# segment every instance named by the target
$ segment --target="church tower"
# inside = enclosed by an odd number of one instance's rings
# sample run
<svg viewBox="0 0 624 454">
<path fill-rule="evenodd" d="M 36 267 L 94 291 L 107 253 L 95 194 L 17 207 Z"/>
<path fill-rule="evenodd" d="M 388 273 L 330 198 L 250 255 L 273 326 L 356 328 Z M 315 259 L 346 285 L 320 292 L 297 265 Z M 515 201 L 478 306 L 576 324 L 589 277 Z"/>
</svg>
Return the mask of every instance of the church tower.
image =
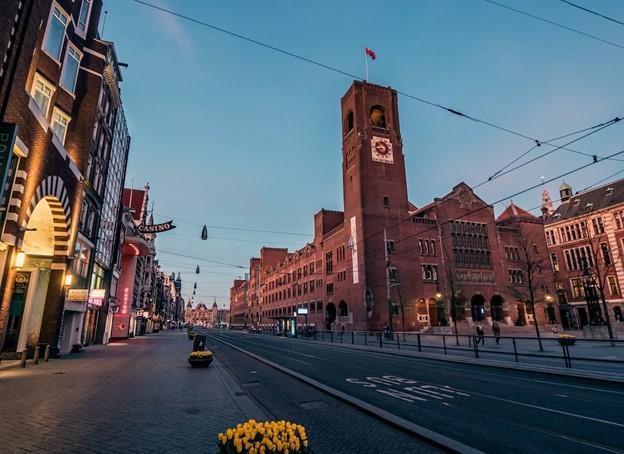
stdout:
<svg viewBox="0 0 624 454">
<path fill-rule="evenodd" d="M 387 268 L 398 267 L 399 257 L 386 261 L 385 255 L 384 230 L 389 244 L 401 238 L 400 231 L 406 227 L 409 209 L 404 158 L 400 131 L 397 94 L 395 90 L 361 81 L 355 81 L 341 100 L 343 132 L 342 163 L 343 177 L 344 221 L 351 251 L 353 275 L 353 284 L 359 284 L 356 300 L 367 302 L 365 308 L 369 328 L 381 329 L 390 320 L 386 278 Z"/>
</svg>

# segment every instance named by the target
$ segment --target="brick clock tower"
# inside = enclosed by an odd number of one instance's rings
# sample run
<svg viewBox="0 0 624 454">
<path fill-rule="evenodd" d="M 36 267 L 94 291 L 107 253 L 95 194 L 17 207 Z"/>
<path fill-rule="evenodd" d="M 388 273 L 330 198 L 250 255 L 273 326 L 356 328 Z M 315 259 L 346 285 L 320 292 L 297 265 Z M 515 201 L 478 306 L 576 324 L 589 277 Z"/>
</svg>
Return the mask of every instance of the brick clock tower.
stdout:
<svg viewBox="0 0 624 454">
<path fill-rule="evenodd" d="M 343 131 L 343 185 L 345 226 L 349 234 L 353 279 L 358 295 L 352 295 L 365 303 L 358 306 L 366 311 L 358 320 L 367 320 L 368 329 L 382 329 L 389 324 L 389 310 L 387 276 L 384 237 L 384 229 L 389 244 L 390 252 L 388 263 L 392 280 L 391 284 L 399 282 L 399 270 L 403 271 L 402 260 L 392 256 L 394 241 L 409 233 L 407 188 L 405 167 L 399 123 L 397 94 L 394 90 L 365 82 L 355 81 L 341 100 Z M 391 287 L 391 300 L 398 302 L 397 284 Z M 410 279 L 408 274 L 403 279 Z"/>
</svg>

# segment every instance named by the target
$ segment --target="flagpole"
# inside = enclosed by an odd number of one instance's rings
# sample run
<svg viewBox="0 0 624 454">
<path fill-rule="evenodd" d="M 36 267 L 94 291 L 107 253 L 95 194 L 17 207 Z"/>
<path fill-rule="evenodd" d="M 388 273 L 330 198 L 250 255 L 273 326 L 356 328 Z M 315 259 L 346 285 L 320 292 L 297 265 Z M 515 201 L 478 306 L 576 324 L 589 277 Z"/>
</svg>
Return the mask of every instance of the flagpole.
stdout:
<svg viewBox="0 0 624 454">
<path fill-rule="evenodd" d="M 365 72 L 366 74 L 365 81 L 368 82 L 368 55 L 365 47 Z"/>
</svg>

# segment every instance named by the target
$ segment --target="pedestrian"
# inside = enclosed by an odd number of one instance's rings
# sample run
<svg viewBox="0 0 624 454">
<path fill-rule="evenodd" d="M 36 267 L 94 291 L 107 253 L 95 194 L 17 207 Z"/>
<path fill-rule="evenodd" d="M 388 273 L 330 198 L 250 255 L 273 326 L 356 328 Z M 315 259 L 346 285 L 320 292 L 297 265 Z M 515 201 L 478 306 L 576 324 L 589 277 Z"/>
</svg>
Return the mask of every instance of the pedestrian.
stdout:
<svg viewBox="0 0 624 454">
<path fill-rule="evenodd" d="M 559 333 L 559 329 L 558 325 L 555 324 L 552 329 L 553 334 L 556 335 Z"/>
<path fill-rule="evenodd" d="M 492 325 L 492 331 L 495 338 L 497 344 L 499 344 L 500 340 L 501 330 L 499 324 L 496 322 L 498 321 L 494 321 Z"/>
<path fill-rule="evenodd" d="M 482 326 L 483 325 L 477 325 L 476 329 L 477 333 L 477 344 L 482 343 L 480 344 L 485 345 L 484 334 L 484 330 Z"/>
</svg>

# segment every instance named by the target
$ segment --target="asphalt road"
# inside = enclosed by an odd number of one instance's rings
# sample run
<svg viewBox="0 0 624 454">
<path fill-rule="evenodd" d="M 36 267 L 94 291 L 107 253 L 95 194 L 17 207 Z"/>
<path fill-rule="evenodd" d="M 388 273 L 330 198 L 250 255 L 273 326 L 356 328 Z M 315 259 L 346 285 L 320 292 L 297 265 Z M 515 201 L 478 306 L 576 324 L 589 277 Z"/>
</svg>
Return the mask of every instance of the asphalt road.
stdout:
<svg viewBox="0 0 624 454">
<path fill-rule="evenodd" d="M 624 452 L 624 389 L 621 385 L 543 374 L 403 357 L 398 356 L 302 342 L 288 339 L 249 335 L 239 333 L 208 331 L 211 336 L 235 345 L 412 422 L 485 452 Z"/>
</svg>

